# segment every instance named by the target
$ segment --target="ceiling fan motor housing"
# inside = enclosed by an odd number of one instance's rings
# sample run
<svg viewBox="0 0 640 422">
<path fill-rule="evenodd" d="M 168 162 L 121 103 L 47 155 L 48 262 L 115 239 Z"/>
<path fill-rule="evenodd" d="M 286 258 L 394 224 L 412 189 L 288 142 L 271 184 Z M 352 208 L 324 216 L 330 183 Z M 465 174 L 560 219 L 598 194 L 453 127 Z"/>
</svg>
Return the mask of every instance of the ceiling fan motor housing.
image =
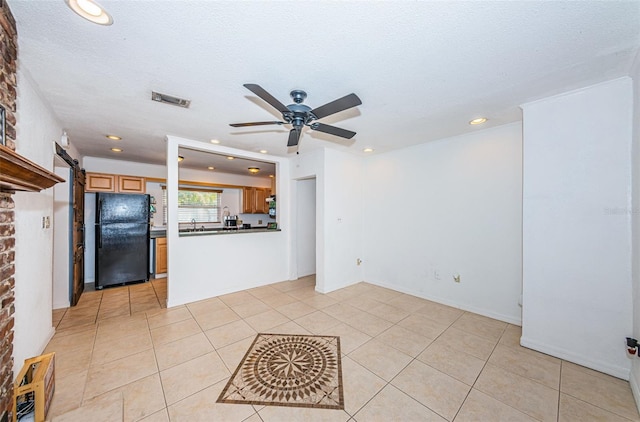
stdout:
<svg viewBox="0 0 640 422">
<path fill-rule="evenodd" d="M 296 104 L 300 104 L 301 103 L 306 99 L 307 95 L 306 91 L 300 90 L 294 90 L 290 92 L 290 95 Z"/>
<path fill-rule="evenodd" d="M 286 107 L 290 110 L 290 113 L 283 113 L 284 120 L 293 125 L 297 127 L 300 127 L 304 125 L 308 125 L 312 121 L 316 119 L 315 115 L 311 112 L 311 108 L 303 104 L 295 103 L 297 104 L 291 104 Z"/>
</svg>

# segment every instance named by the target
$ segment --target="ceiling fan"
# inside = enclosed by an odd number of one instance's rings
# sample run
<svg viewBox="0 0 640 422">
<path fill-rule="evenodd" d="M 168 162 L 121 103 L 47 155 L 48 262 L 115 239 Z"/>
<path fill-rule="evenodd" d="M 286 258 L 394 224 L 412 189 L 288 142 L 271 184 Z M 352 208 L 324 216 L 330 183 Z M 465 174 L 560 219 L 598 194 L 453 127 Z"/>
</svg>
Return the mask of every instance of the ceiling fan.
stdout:
<svg viewBox="0 0 640 422">
<path fill-rule="evenodd" d="M 306 105 L 302 104 L 307 96 L 306 92 L 301 90 L 292 90 L 290 95 L 295 103 L 287 106 L 283 104 L 257 84 L 243 84 L 248 89 L 282 113 L 282 117 L 283 121 L 270 121 L 229 124 L 233 127 L 242 127 L 277 124 L 276 125 L 290 124 L 294 127 L 290 131 L 287 147 L 297 146 L 299 141 L 303 126 L 307 126 L 311 129 L 348 139 L 350 139 L 357 133 L 348 130 L 317 122 L 317 120 L 339 112 L 362 104 L 361 100 L 353 93 L 313 109 Z"/>
</svg>

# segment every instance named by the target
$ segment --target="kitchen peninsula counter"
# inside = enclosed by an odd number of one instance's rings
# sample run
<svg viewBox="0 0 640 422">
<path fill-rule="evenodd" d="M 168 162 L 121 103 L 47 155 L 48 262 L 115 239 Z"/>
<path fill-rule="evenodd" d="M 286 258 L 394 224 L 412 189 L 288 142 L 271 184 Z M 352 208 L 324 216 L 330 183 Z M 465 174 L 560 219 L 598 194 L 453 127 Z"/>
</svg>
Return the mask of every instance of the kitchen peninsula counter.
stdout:
<svg viewBox="0 0 640 422">
<path fill-rule="evenodd" d="M 232 229 L 220 228 L 200 230 L 193 231 L 189 230 L 189 231 L 182 230 L 178 233 L 180 237 L 203 236 L 210 235 L 233 235 L 247 233 L 279 232 L 281 229 L 269 229 L 265 227 L 254 227 L 256 228 L 244 229 Z M 166 230 L 151 230 L 151 239 L 155 238 L 166 237 Z"/>
</svg>

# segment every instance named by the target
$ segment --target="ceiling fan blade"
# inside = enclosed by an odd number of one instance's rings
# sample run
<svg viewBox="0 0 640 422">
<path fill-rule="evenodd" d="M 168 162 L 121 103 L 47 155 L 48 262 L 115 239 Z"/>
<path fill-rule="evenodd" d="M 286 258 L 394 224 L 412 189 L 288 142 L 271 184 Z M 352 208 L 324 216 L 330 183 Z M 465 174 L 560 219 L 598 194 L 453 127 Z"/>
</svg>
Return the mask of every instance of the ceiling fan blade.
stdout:
<svg viewBox="0 0 640 422">
<path fill-rule="evenodd" d="M 264 122 L 258 122 L 240 123 L 236 123 L 230 124 L 230 126 L 235 127 L 246 127 L 250 126 L 269 125 L 276 124 L 281 125 L 285 123 L 286 122 L 276 121 L 266 121 Z"/>
<path fill-rule="evenodd" d="M 350 139 L 357 134 L 356 133 L 348 130 L 333 126 L 320 123 L 313 123 L 310 127 L 315 130 L 337 136 L 348 139 Z"/>
<path fill-rule="evenodd" d="M 359 98 L 356 94 L 353 93 L 336 100 L 314 109 L 310 111 L 319 119 L 362 104 L 361 100 Z"/>
<path fill-rule="evenodd" d="M 292 128 L 290 132 L 288 140 L 287 147 L 297 146 L 300 138 L 301 131 L 295 128 Z"/>
<path fill-rule="evenodd" d="M 243 86 L 248 89 L 282 113 L 288 113 L 290 112 L 288 108 L 280 102 L 278 100 L 257 84 L 244 84 Z"/>
</svg>

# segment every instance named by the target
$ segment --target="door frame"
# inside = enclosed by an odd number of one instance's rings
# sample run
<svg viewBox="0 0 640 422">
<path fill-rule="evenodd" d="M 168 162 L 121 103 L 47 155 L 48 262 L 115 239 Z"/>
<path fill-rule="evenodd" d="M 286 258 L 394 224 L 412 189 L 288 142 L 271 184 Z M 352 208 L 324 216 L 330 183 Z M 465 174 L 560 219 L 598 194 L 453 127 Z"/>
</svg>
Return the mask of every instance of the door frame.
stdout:
<svg viewBox="0 0 640 422">
<path fill-rule="evenodd" d="M 55 146 L 56 155 L 68 164 L 71 170 L 72 180 L 68 180 L 69 186 L 70 203 L 69 216 L 70 223 L 68 232 L 69 258 L 69 302 L 71 307 L 76 305 L 84 289 L 84 248 L 85 250 L 84 235 L 85 228 L 84 221 L 84 205 L 82 203 L 81 211 L 83 215 L 81 231 L 82 235 L 82 253 L 78 255 L 78 243 L 74 243 L 74 234 L 76 230 L 74 209 L 76 205 L 78 198 L 82 198 L 84 204 L 84 188 L 80 194 L 76 195 L 77 186 L 81 180 L 80 185 L 84 186 L 85 174 L 85 170 L 80 168 L 78 159 L 73 159 L 57 142 Z M 81 272 L 80 279 L 76 287 L 76 266 L 80 268 Z M 77 256 L 81 256 L 83 262 L 76 264 Z"/>
</svg>

